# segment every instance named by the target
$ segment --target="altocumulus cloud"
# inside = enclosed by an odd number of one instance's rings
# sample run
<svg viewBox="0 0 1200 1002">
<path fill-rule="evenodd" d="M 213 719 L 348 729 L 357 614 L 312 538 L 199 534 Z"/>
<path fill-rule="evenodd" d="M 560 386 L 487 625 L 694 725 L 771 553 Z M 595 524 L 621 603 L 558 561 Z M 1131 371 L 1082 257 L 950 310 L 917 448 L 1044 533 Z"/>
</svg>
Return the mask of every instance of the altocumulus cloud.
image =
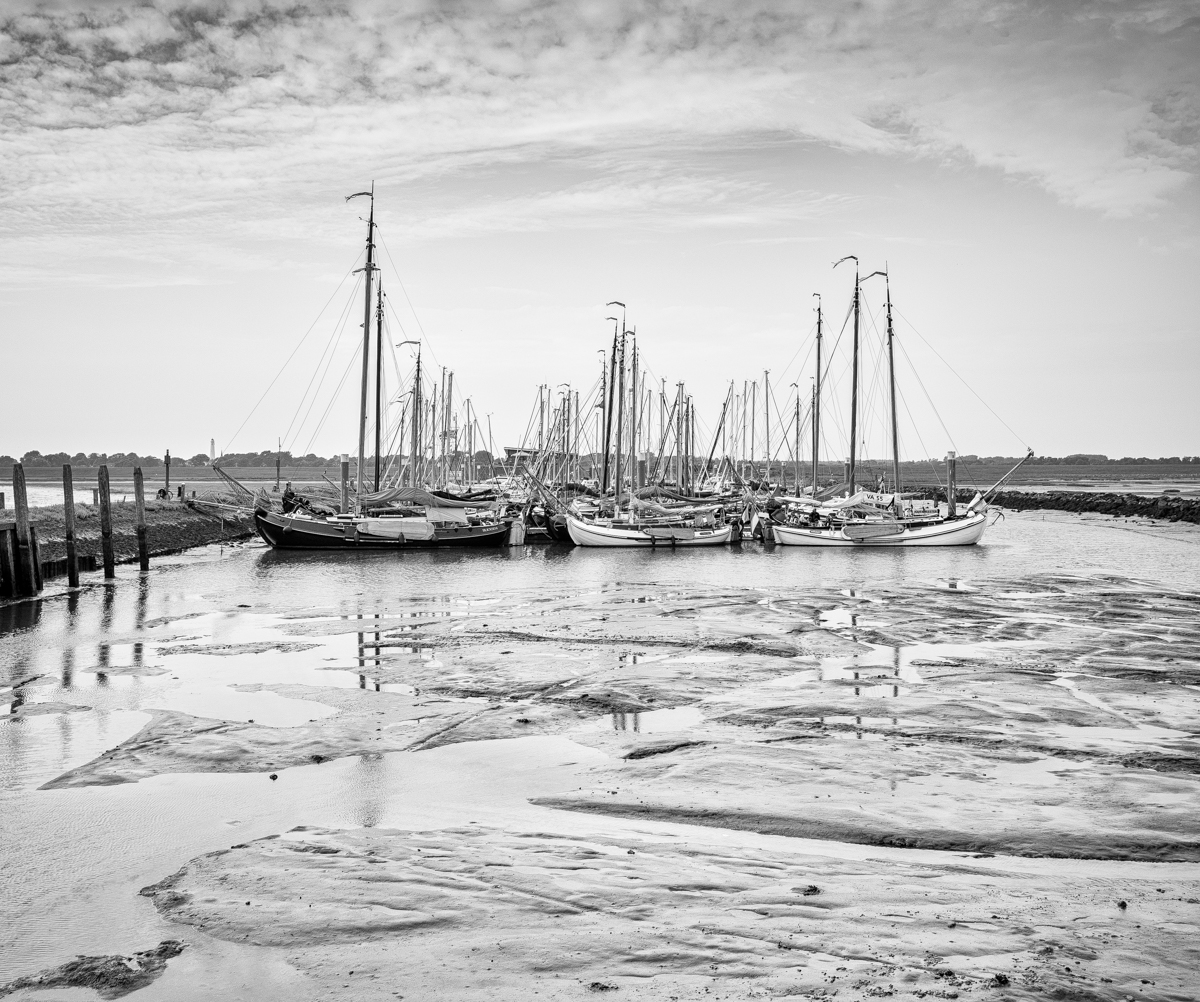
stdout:
<svg viewBox="0 0 1200 1002">
<path fill-rule="evenodd" d="M 910 0 L 856 4 L 621 2 L 306 3 L 152 3 L 133 6 L 29 3 L 0 22 L 0 228 L 6 234 L 8 279 L 27 280 L 65 236 L 85 253 L 141 263 L 133 236 L 147 232 L 199 271 L 228 262 L 224 244 L 240 240 L 240 266 L 255 265 L 254 242 L 297 236 L 294 206 L 319 203 L 367 175 L 416 187 L 435 180 L 453 190 L 457 205 L 414 204 L 410 224 L 417 234 L 603 224 L 616 210 L 653 225 L 742 224 L 825 211 L 837 197 L 728 170 L 728 154 L 798 137 L 851 151 L 976 163 L 1038 183 L 1064 203 L 1110 215 L 1155 212 L 1195 176 L 1200 128 L 1200 20 L 1189 0 L 1129 0 L 1119 3 Z M 306 235 L 319 235 L 325 216 L 309 214 Z"/>
</svg>

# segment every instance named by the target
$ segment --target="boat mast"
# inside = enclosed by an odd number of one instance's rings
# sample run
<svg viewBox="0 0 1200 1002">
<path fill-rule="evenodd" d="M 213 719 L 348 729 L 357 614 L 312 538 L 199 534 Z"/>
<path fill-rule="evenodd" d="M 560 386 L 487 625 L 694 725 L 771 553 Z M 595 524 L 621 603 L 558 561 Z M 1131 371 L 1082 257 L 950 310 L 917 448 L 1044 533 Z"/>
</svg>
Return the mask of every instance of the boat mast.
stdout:
<svg viewBox="0 0 1200 1002">
<path fill-rule="evenodd" d="M 376 376 L 375 399 L 375 450 L 374 473 L 374 491 L 378 492 L 380 487 L 382 416 L 382 357 L 383 313 L 383 300 L 382 283 L 380 280 L 377 290 L 376 321 Z"/>
<path fill-rule="evenodd" d="M 765 479 L 768 491 L 770 488 L 771 464 L 770 431 L 770 401 L 769 378 L 769 370 L 764 370 L 764 414 L 766 473 Z"/>
<path fill-rule="evenodd" d="M 892 313 L 890 297 L 890 279 L 886 270 L 875 271 L 860 281 L 864 282 L 881 274 L 885 279 L 887 310 L 887 338 L 892 446 L 894 490 L 899 493 L 900 486 L 898 436 L 894 358 Z"/>
<path fill-rule="evenodd" d="M 890 299 L 890 280 L 885 269 L 885 280 L 887 311 L 887 335 L 889 370 L 890 399 L 893 465 L 894 492 L 899 493 L 901 488 L 896 397 L 893 340 L 892 305 Z"/>
<path fill-rule="evenodd" d="M 452 460 L 451 450 L 456 447 L 456 440 L 452 437 L 453 411 L 453 371 L 447 371 L 446 385 L 443 397 L 444 418 L 443 423 L 443 469 L 442 486 L 444 490 L 449 484 Z"/>
<path fill-rule="evenodd" d="M 412 405 L 411 451 L 410 462 L 410 485 L 414 488 L 418 486 L 418 454 L 421 449 L 421 430 L 423 402 L 421 388 L 421 346 L 418 341 L 418 353 L 412 391 L 413 400 Z"/>
<path fill-rule="evenodd" d="M 617 407 L 617 425 L 615 441 L 615 481 L 614 485 L 615 515 L 620 515 L 623 480 L 623 464 L 624 454 L 623 443 L 626 396 L 626 353 L 627 335 L 623 328 L 621 335 L 618 368 Z"/>
<path fill-rule="evenodd" d="M 795 495 L 799 497 L 800 487 L 800 472 L 801 468 L 800 455 L 801 424 L 800 419 L 800 387 L 798 382 L 793 384 L 797 391 L 795 404 L 794 427 L 795 449 L 794 457 Z"/>
<path fill-rule="evenodd" d="M 639 429 L 639 401 L 640 397 L 638 379 L 638 349 L 635 332 L 632 347 L 632 368 L 630 397 L 631 405 L 631 416 L 630 423 L 631 427 L 630 470 L 631 492 L 639 486 L 637 482 L 637 464 Z"/>
<path fill-rule="evenodd" d="M 359 440 L 356 482 L 356 495 L 361 498 L 363 487 L 363 470 L 365 458 L 370 352 L 370 327 L 372 300 L 372 284 L 374 268 L 373 216 L 374 210 L 373 181 L 370 190 L 356 193 L 346 197 L 347 202 L 356 197 L 370 197 L 370 206 L 366 244 L 366 263 L 364 268 L 365 276 L 365 287 L 362 360 L 361 396 L 359 422 Z"/>
<path fill-rule="evenodd" d="M 818 299 L 817 314 L 816 355 L 816 377 L 813 389 L 813 408 L 812 412 L 813 434 L 813 493 L 815 498 L 817 489 L 819 466 L 820 418 L 820 392 L 822 376 L 822 318 L 821 297 L 818 292 L 812 295 Z"/>
<path fill-rule="evenodd" d="M 618 335 L 616 324 L 620 322 L 615 318 L 607 318 L 614 321 L 614 334 L 608 369 L 608 383 L 605 395 L 606 404 L 604 417 L 603 470 L 601 490 L 602 495 L 607 493 L 609 483 L 610 465 L 611 435 L 613 416 L 613 399 L 615 391 Z"/>
<path fill-rule="evenodd" d="M 856 450 L 858 398 L 860 294 L 860 285 L 857 256 L 849 255 L 834 263 L 834 267 L 846 260 L 853 259 L 856 264 L 853 310 L 853 339 L 850 443 L 848 473 L 848 492 L 851 497 L 855 492 Z"/>
</svg>

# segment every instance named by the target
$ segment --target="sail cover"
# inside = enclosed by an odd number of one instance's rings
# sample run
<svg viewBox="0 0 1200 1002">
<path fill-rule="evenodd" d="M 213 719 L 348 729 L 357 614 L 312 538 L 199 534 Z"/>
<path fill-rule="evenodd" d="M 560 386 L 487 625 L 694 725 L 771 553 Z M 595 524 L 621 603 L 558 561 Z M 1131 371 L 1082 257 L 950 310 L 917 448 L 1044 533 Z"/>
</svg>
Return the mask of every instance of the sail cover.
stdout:
<svg viewBox="0 0 1200 1002">
<path fill-rule="evenodd" d="M 492 508 L 495 502 L 475 500 L 456 500 L 447 496 L 435 495 L 422 489 L 397 487 L 370 493 L 364 493 L 359 500 L 367 508 L 377 508 L 391 505 L 404 504 L 442 509 Z"/>
</svg>

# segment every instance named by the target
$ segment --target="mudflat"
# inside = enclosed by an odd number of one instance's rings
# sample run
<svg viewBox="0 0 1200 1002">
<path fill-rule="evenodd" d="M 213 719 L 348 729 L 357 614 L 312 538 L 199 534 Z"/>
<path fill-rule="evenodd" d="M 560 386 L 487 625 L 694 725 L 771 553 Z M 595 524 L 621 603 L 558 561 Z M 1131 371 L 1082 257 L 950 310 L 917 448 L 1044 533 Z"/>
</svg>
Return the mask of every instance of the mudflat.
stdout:
<svg viewBox="0 0 1200 1002">
<path fill-rule="evenodd" d="M 711 998 L 794 997 L 1195 999 L 1200 958 L 1200 591 L 1192 526 L 1014 514 L 969 552 L 809 555 L 747 548 L 713 554 L 619 554 L 538 548 L 469 555 L 281 555 L 249 544 L 232 553 L 199 552 L 30 609 L 0 637 L 15 704 L 0 729 L 8 761 L 2 796 L 25 852 L 14 870 L 21 889 L 0 907 L 0 977 L 27 993 L 74 958 L 158 957 L 133 988 L 141 998 L 198 998 L 240 992 L 263 998 Z"/>
</svg>

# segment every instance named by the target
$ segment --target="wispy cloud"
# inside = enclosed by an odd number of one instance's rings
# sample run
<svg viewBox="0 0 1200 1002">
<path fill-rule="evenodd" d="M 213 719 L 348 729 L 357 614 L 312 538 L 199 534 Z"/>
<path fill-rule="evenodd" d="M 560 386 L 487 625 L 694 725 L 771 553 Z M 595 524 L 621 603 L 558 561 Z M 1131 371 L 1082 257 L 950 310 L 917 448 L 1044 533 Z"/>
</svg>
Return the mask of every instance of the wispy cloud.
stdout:
<svg viewBox="0 0 1200 1002">
<path fill-rule="evenodd" d="M 1187 0 L 1134 0 L 1117 4 L 907 0 L 851 5 L 659 2 L 347 3 L 159 2 L 136 6 L 33 3 L 0 23 L 0 225 L 11 254 L 27 266 L 68 237 L 82 252 L 113 255 L 148 237 L 195 267 L 220 254 L 204 248 L 299 236 L 296 205 L 330 204 L 343 185 L 371 176 L 428 193 L 412 210 L 414 227 L 425 233 L 603 224 L 615 216 L 656 225 L 750 225 L 823 211 L 837 194 L 814 193 L 792 179 L 755 177 L 746 167 L 762 144 L 805 138 L 847 151 L 974 163 L 1038 183 L 1065 204 L 1115 216 L 1158 211 L 1195 178 L 1200 130 L 1200 90 L 1195 69 L 1200 22 Z M 334 216 L 305 212 L 304 234 L 317 237 Z"/>
</svg>

